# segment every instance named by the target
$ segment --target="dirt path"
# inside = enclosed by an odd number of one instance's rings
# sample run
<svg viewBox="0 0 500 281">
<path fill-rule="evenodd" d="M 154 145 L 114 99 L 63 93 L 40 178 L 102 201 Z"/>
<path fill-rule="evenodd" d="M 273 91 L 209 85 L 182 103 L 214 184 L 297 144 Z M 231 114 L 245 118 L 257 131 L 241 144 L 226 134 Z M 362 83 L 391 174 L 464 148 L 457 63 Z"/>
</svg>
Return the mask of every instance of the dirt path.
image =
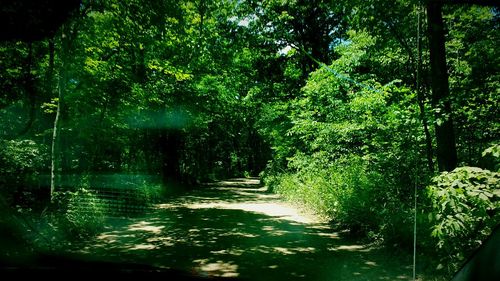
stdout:
<svg viewBox="0 0 500 281">
<path fill-rule="evenodd" d="M 115 219 L 110 221 L 106 231 L 100 234 L 96 239 L 85 244 L 80 251 L 98 257 L 179 269 L 205 276 L 235 277 L 252 280 L 288 280 L 293 279 L 316 280 L 410 280 L 411 270 L 410 261 L 394 255 L 384 250 L 357 244 L 340 237 L 325 224 L 320 223 L 314 217 L 302 215 L 294 208 L 286 204 L 277 195 L 265 193 L 265 188 L 260 187 L 258 179 L 233 179 L 208 186 L 203 189 L 194 191 L 164 204 L 159 204 L 154 212 L 146 217 L 130 219 Z"/>
</svg>

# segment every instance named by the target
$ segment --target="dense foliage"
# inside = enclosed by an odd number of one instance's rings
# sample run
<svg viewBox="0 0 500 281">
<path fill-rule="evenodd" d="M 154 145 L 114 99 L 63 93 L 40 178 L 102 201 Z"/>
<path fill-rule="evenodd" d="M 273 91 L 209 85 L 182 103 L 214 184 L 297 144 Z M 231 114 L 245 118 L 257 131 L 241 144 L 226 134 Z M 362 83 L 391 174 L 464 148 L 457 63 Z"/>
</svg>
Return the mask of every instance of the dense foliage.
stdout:
<svg viewBox="0 0 500 281">
<path fill-rule="evenodd" d="M 497 225 L 500 220 L 500 192 L 499 188 L 500 182 L 500 173 L 473 167 L 460 167 L 451 172 L 445 172 L 433 179 L 433 184 L 428 187 L 429 197 L 432 203 L 431 219 L 433 223 L 432 230 L 432 236 L 438 240 L 437 245 L 441 250 L 442 266 L 445 265 L 452 270 L 457 266 L 457 262 L 462 260 L 481 244 Z"/>
<path fill-rule="evenodd" d="M 442 10 L 446 31 L 444 39 L 450 96 L 438 100 L 435 82 L 431 29 L 419 1 L 344 1 L 316 0 L 312 1 L 250 0 L 190 1 L 86 0 L 52 36 L 35 41 L 6 41 L 0 43 L 0 187 L 6 204 L 40 212 L 61 212 L 69 231 L 77 234 L 98 232 L 103 217 L 114 206 L 107 206 L 102 189 L 120 186 L 135 192 L 134 205 L 147 205 L 165 195 L 200 182 L 235 176 L 262 176 L 270 190 L 281 194 L 354 234 L 408 249 L 412 244 L 414 191 L 416 187 L 419 205 L 418 224 L 422 249 L 429 255 L 451 261 L 450 272 L 484 239 L 498 222 L 498 143 L 500 132 L 499 26 L 498 8 L 470 5 L 445 5 Z M 443 155 L 443 144 L 453 145 L 455 155 Z M 451 128 L 451 135 L 442 134 Z"/>
</svg>

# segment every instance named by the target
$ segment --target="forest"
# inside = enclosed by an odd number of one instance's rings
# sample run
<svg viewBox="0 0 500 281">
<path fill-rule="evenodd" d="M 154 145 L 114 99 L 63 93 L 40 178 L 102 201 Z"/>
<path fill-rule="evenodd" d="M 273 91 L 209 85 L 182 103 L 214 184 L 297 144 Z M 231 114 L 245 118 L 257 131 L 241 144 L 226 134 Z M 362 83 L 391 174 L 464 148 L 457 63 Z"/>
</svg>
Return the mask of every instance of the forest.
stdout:
<svg viewBox="0 0 500 281">
<path fill-rule="evenodd" d="M 500 223 L 500 7 L 496 1 L 466 0 L 263 0 L 161 0 L 157 1 L 121 0 L 68 0 L 68 11 L 58 11 L 60 24 L 54 24 L 42 33 L 3 30 L 0 43 L 0 190 L 1 228 L 8 229 L 14 225 L 25 239 L 14 246 L 7 231 L 0 235 L 0 246 L 6 249 L 0 262 L 24 251 L 53 248 L 56 241 L 96 236 L 102 231 L 108 218 L 146 212 L 165 200 L 228 178 L 259 178 L 269 194 L 278 194 L 288 202 L 325 220 L 331 227 L 365 243 L 410 254 L 416 249 L 421 271 L 430 272 L 430 277 L 450 278 Z M 0 8 L 4 16 L 16 9 L 15 1 Z M 43 13 L 32 9 L 28 15 L 34 17 Z M 36 17 L 27 30 L 38 26 Z"/>
</svg>

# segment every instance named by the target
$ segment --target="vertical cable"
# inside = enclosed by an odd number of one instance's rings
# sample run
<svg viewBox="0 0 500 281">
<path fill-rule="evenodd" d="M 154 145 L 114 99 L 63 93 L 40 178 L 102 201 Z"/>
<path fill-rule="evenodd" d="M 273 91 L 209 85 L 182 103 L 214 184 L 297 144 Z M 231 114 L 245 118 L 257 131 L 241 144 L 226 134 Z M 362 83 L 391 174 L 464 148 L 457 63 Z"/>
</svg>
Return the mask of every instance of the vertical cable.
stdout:
<svg viewBox="0 0 500 281">
<path fill-rule="evenodd" d="M 417 180 L 415 177 L 414 197 L 414 221 L 413 249 L 413 280 L 415 281 L 416 279 L 416 247 L 417 221 Z"/>
</svg>

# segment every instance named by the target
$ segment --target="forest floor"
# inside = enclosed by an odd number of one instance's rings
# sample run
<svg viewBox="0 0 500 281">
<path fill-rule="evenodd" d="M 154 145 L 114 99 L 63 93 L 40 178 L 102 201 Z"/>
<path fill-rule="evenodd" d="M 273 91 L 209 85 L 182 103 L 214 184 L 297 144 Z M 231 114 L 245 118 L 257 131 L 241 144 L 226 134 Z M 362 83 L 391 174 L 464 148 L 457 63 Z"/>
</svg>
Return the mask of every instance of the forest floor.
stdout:
<svg viewBox="0 0 500 281">
<path fill-rule="evenodd" d="M 78 247 L 78 253 L 88 254 L 95 258 L 151 265 L 160 267 L 177 269 L 201 276 L 235 277 L 246 280 L 288 280 L 293 279 L 316 280 L 411 280 L 412 269 L 411 258 L 400 251 L 364 244 L 335 232 L 328 223 L 323 223 L 313 216 L 305 214 L 286 202 L 277 195 L 266 192 L 266 188 L 261 186 L 258 179 L 233 179 L 216 183 L 169 200 L 156 206 L 153 212 L 141 217 L 108 219 L 105 231 L 88 241 L 83 241 Z"/>
</svg>

